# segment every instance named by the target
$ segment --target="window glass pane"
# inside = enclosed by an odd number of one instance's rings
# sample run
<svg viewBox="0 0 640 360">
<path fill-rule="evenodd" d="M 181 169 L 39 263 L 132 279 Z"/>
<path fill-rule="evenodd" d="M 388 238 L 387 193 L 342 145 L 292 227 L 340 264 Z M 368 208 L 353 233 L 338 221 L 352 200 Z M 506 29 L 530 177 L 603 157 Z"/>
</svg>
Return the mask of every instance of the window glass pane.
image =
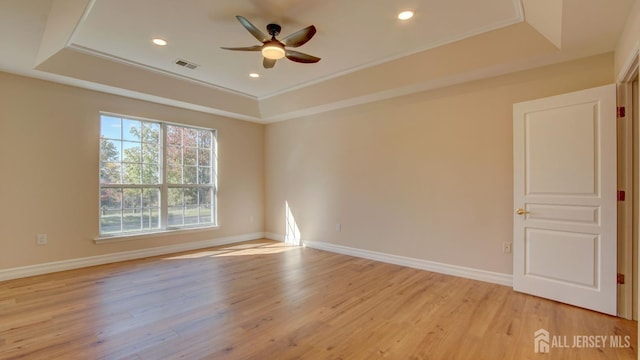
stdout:
<svg viewBox="0 0 640 360">
<path fill-rule="evenodd" d="M 212 132 L 208 130 L 199 130 L 198 135 L 198 147 L 203 148 L 210 149 L 212 146 Z"/>
<path fill-rule="evenodd" d="M 160 227 L 159 219 L 159 215 L 160 211 L 159 206 L 160 190 L 156 188 L 143 188 L 142 191 L 142 229 L 156 229 Z"/>
<path fill-rule="evenodd" d="M 128 209 L 140 209 L 142 206 L 142 189 L 135 188 L 133 189 L 125 188 L 123 191 L 123 208 Z"/>
<path fill-rule="evenodd" d="M 178 146 L 167 146 L 167 152 L 166 157 L 168 165 L 169 164 L 182 164 L 182 148 Z"/>
<path fill-rule="evenodd" d="M 191 205 L 197 205 L 198 203 L 198 192 L 196 188 L 185 188 L 184 191 L 184 204 L 188 206 Z"/>
<path fill-rule="evenodd" d="M 151 209 L 149 217 L 150 225 L 151 228 L 160 228 L 160 214 L 159 209 Z"/>
<path fill-rule="evenodd" d="M 123 183 L 128 184 L 141 184 L 141 164 L 137 163 L 124 163 L 123 174 Z"/>
<path fill-rule="evenodd" d="M 212 204 L 211 198 L 212 190 L 213 189 L 210 188 L 206 189 L 199 189 L 198 191 L 199 201 L 199 205 L 200 223 L 208 223 L 212 222 L 212 216 L 213 214 L 211 206 Z"/>
<path fill-rule="evenodd" d="M 183 181 L 184 184 L 197 184 L 197 167 L 195 166 L 184 166 L 183 169 L 184 178 Z"/>
<path fill-rule="evenodd" d="M 100 176 L 100 183 L 107 184 L 117 184 L 121 183 L 121 167 L 120 163 L 101 163 Z"/>
<path fill-rule="evenodd" d="M 159 206 L 159 201 L 160 193 L 159 189 L 153 188 L 146 188 L 142 189 L 142 204 L 143 208 L 158 208 Z"/>
<path fill-rule="evenodd" d="M 197 165 L 197 149 L 195 148 L 189 147 L 185 147 L 183 150 L 183 164 L 186 165 Z"/>
<path fill-rule="evenodd" d="M 156 164 L 143 164 L 142 167 L 142 183 L 145 184 L 159 184 L 160 182 L 159 170 L 159 166 Z"/>
<path fill-rule="evenodd" d="M 199 222 L 199 218 L 198 207 L 197 205 L 195 206 L 187 206 L 185 207 L 184 216 L 184 224 L 187 225 L 191 225 L 200 223 Z"/>
<path fill-rule="evenodd" d="M 142 141 L 155 144 L 159 144 L 160 132 L 160 124 L 156 123 L 148 122 L 142 122 Z"/>
<path fill-rule="evenodd" d="M 159 212 L 157 208 L 143 208 L 142 213 L 142 229 L 159 229 Z"/>
<path fill-rule="evenodd" d="M 205 149 L 199 148 L 198 151 L 198 165 L 206 166 L 210 166 L 211 162 L 211 150 L 209 149 Z"/>
<path fill-rule="evenodd" d="M 167 183 L 170 184 L 181 184 L 182 182 L 182 166 L 168 165 L 167 168 Z"/>
<path fill-rule="evenodd" d="M 130 231 L 141 230 L 142 226 L 142 216 L 141 209 L 123 209 L 123 219 L 122 223 L 123 231 Z"/>
<path fill-rule="evenodd" d="M 147 163 L 158 164 L 160 158 L 159 153 L 160 155 L 160 149 L 158 143 L 142 143 L 142 162 Z"/>
<path fill-rule="evenodd" d="M 123 119 L 122 124 L 123 122 L 123 140 L 137 141 L 141 141 L 142 136 L 141 135 L 141 121 L 137 120 L 127 119 Z"/>
<path fill-rule="evenodd" d="M 112 233 L 121 231 L 121 210 L 101 210 L 100 223 L 100 232 L 104 234 L 105 233 Z"/>
<path fill-rule="evenodd" d="M 198 129 L 184 128 L 182 131 L 182 146 L 194 147 L 198 146 Z"/>
<path fill-rule="evenodd" d="M 211 182 L 211 168 L 209 167 L 199 167 L 198 170 L 198 176 L 199 184 L 210 184 Z"/>
<path fill-rule="evenodd" d="M 135 142 L 123 141 L 123 162 L 142 162 L 141 151 L 141 143 Z"/>
<path fill-rule="evenodd" d="M 198 142 L 198 131 L 197 129 L 189 128 L 183 128 L 183 140 L 182 145 L 188 147 L 196 147 Z"/>
<path fill-rule="evenodd" d="M 100 208 L 103 210 L 117 210 L 121 209 L 122 205 L 122 189 L 116 188 L 105 188 L 101 189 L 100 198 L 101 203 L 100 204 Z"/>
<path fill-rule="evenodd" d="M 168 191 L 168 205 L 171 206 L 177 206 L 182 207 L 184 203 L 183 194 L 183 189 L 179 188 L 169 188 Z"/>
<path fill-rule="evenodd" d="M 121 136 L 122 128 L 121 119 L 117 117 L 107 116 L 103 115 L 101 118 L 101 137 L 109 139 L 121 139 L 122 135 Z"/>
<path fill-rule="evenodd" d="M 212 202 L 212 188 L 200 188 L 198 190 L 199 204 L 206 204 L 210 206 Z"/>
<path fill-rule="evenodd" d="M 172 145 L 181 145 L 182 143 L 182 128 L 177 126 L 169 125 L 167 125 L 167 133 L 166 140 L 167 144 Z"/>
<path fill-rule="evenodd" d="M 116 140 L 109 140 L 102 138 L 100 141 L 100 157 L 101 161 L 110 162 L 117 162 L 121 161 L 121 142 Z"/>
<path fill-rule="evenodd" d="M 179 207 L 169 206 L 168 211 L 168 225 L 171 226 L 176 226 L 183 225 L 183 207 L 181 206 Z"/>
<path fill-rule="evenodd" d="M 204 224 L 211 223 L 212 221 L 212 212 L 210 207 L 206 207 L 201 205 L 200 207 L 199 222 L 199 223 Z"/>
</svg>

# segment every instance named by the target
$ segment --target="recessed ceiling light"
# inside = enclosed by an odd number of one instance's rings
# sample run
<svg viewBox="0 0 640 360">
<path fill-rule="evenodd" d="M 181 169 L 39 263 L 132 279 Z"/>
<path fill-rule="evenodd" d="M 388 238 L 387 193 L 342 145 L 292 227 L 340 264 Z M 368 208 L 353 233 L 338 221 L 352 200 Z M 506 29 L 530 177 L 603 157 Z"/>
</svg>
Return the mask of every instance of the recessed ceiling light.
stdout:
<svg viewBox="0 0 640 360">
<path fill-rule="evenodd" d="M 167 45 L 167 41 L 163 39 L 159 38 L 156 38 L 152 39 L 152 41 L 153 43 L 159 46 L 165 46 Z"/>
<path fill-rule="evenodd" d="M 261 76 L 257 73 L 251 73 L 248 75 L 252 78 L 258 78 Z"/>
<path fill-rule="evenodd" d="M 406 20 L 410 19 L 414 16 L 414 12 L 409 10 L 405 11 L 403 11 L 398 14 L 398 19 L 403 20 L 403 21 Z"/>
</svg>

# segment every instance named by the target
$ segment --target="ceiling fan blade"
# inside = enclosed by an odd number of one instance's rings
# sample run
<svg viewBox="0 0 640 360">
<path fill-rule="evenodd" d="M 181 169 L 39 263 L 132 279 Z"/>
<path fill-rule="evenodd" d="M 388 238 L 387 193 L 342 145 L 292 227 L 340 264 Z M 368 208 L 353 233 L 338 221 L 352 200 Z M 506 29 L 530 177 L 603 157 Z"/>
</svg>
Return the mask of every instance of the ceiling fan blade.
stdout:
<svg viewBox="0 0 640 360">
<path fill-rule="evenodd" d="M 304 44 L 308 41 L 315 35 L 316 31 L 315 26 L 311 25 L 294 33 L 289 35 L 280 41 L 286 46 L 294 47 L 298 47 Z"/>
<path fill-rule="evenodd" d="M 270 40 L 270 37 L 269 37 L 251 23 L 250 21 L 243 17 L 238 15 L 236 17 L 241 24 L 258 40 L 261 42 L 265 42 Z"/>
<path fill-rule="evenodd" d="M 256 46 L 242 47 L 221 47 L 221 49 L 237 51 L 260 51 L 262 47 L 261 45 L 254 45 Z"/>
<path fill-rule="evenodd" d="M 299 52 L 287 49 L 286 52 L 286 57 L 290 60 L 301 63 L 315 63 L 321 60 L 322 59 L 314 56 Z"/>
<path fill-rule="evenodd" d="M 263 58 L 263 64 L 264 68 L 269 69 L 269 68 L 273 68 L 275 65 L 277 60 L 270 59 L 266 58 Z"/>
</svg>

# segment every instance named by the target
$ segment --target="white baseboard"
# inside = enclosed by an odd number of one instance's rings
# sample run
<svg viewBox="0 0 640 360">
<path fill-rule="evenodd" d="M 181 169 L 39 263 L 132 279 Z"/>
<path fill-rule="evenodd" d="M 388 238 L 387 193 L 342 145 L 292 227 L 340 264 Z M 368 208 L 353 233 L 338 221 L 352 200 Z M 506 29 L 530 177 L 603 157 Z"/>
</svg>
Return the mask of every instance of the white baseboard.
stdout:
<svg viewBox="0 0 640 360">
<path fill-rule="evenodd" d="M 259 232 L 234 236 L 225 237 L 202 241 L 178 244 L 109 254 L 66 260 L 0 270 L 0 281 L 3 281 L 55 272 L 130 260 L 143 258 L 199 249 L 217 246 L 264 238 L 266 233 Z"/>
<path fill-rule="evenodd" d="M 264 234 L 265 238 L 276 241 L 284 242 L 285 240 L 285 236 L 279 234 L 267 232 L 265 233 Z"/>
<path fill-rule="evenodd" d="M 162 255 L 217 246 L 264 238 L 284 242 L 285 237 L 279 234 L 259 232 L 195 242 L 171 245 L 82 258 L 53 262 L 0 270 L 0 281 L 4 281 L 14 279 L 104 264 Z M 304 245 L 311 248 L 409 267 L 450 275 L 508 286 L 512 286 L 512 275 L 481 270 L 395 255 L 343 246 L 329 243 L 309 241 L 303 241 Z"/>
<path fill-rule="evenodd" d="M 389 254 L 380 252 L 365 250 L 323 242 L 307 241 L 303 241 L 304 246 L 312 248 L 337 253 L 393 264 L 424 270 L 465 278 L 487 282 L 512 287 L 513 283 L 513 276 L 510 274 L 500 273 L 453 265 Z"/>
</svg>

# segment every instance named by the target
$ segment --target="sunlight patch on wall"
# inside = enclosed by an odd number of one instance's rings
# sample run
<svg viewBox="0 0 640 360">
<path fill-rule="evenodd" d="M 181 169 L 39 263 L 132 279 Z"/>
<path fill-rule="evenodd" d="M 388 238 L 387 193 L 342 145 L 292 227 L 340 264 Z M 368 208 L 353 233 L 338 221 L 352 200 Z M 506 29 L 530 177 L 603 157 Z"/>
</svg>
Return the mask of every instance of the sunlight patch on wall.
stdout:
<svg viewBox="0 0 640 360">
<path fill-rule="evenodd" d="M 285 233 L 285 243 L 288 245 L 293 245 L 297 246 L 301 245 L 301 238 L 300 231 L 294 217 L 290 207 L 289 206 L 288 201 L 285 201 L 285 219 L 286 223 L 285 224 L 286 228 Z"/>
</svg>

